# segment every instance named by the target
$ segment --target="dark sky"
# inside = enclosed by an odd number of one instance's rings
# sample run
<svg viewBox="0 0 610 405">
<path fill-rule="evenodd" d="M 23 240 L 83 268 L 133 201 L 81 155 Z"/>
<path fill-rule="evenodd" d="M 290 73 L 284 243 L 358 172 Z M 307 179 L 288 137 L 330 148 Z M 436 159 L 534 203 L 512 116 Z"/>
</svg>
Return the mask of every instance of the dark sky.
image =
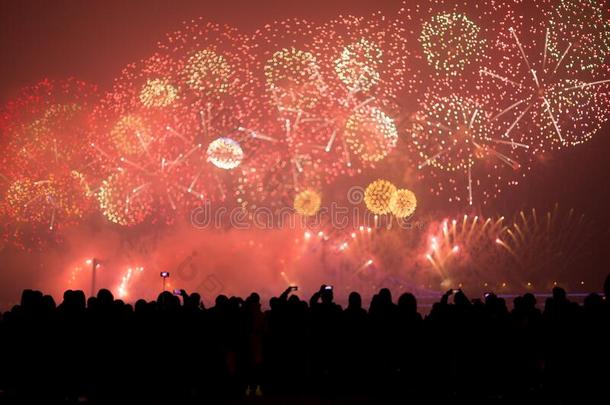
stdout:
<svg viewBox="0 0 610 405">
<path fill-rule="evenodd" d="M 389 12 L 400 8 L 400 0 L 353 1 L 347 0 L 231 0 L 223 1 L 201 0 L 23 0 L 0 0 L 0 98 L 3 102 L 20 87 L 34 82 L 44 77 L 61 78 L 71 76 L 103 85 L 108 84 L 124 65 L 149 55 L 153 51 L 156 41 L 162 38 L 165 33 L 179 29 L 181 22 L 196 17 L 204 16 L 213 22 L 230 24 L 246 31 L 253 31 L 258 27 L 277 19 L 296 17 L 322 21 L 341 13 L 348 14 L 365 15 L 380 9 Z"/>
</svg>

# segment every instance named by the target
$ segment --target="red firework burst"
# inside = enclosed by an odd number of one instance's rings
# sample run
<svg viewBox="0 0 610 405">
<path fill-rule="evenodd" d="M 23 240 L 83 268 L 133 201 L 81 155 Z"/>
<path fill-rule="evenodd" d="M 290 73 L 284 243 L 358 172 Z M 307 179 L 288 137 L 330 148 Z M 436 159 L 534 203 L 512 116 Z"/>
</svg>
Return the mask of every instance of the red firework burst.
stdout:
<svg viewBox="0 0 610 405">
<path fill-rule="evenodd" d="M 71 79 L 58 82 L 46 80 L 22 90 L 17 98 L 7 104 L 2 114 L 2 199 L 0 203 L 5 218 L 4 223 L 5 237 L 18 244 L 29 247 L 42 244 L 44 240 L 60 237 L 61 230 L 80 221 L 91 208 L 91 191 L 89 185 L 89 179 L 92 173 L 86 139 L 88 115 L 96 98 L 96 88 L 86 83 Z"/>
</svg>

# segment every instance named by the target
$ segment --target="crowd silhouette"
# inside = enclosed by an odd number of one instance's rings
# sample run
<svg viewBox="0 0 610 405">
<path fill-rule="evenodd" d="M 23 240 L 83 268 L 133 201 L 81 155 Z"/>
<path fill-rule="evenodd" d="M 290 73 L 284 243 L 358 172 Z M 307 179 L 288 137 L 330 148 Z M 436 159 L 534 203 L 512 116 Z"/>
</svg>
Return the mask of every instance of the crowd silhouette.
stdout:
<svg viewBox="0 0 610 405">
<path fill-rule="evenodd" d="M 260 295 L 253 293 L 245 299 L 219 295 L 211 308 L 204 308 L 200 294 L 162 292 L 155 301 L 138 300 L 133 306 L 113 297 L 110 291 L 103 289 L 88 300 L 83 292 L 67 290 L 58 306 L 52 297 L 31 289 L 23 291 L 21 302 L 0 317 L 0 401 L 7 403 L 170 403 L 252 399 L 262 401 L 278 398 L 322 398 L 350 403 L 354 401 L 433 400 L 504 403 L 531 401 L 550 403 L 583 403 L 604 397 L 609 376 L 610 354 L 610 275 L 604 286 L 604 296 L 592 292 L 581 305 L 571 301 L 564 290 L 556 286 L 540 311 L 535 296 L 529 293 L 515 298 L 510 311 L 502 298 L 490 293 L 479 299 L 469 299 L 462 290 L 448 290 L 425 318 L 418 313 L 416 296 L 406 292 L 395 300 L 389 289 L 382 289 L 372 298 L 368 311 L 363 306 L 360 294 L 352 291 L 345 309 L 334 302 L 332 286 L 323 286 L 307 302 L 299 298 L 296 287 L 290 287 L 280 295 L 270 299 L 269 310 L 262 311 Z"/>
</svg>

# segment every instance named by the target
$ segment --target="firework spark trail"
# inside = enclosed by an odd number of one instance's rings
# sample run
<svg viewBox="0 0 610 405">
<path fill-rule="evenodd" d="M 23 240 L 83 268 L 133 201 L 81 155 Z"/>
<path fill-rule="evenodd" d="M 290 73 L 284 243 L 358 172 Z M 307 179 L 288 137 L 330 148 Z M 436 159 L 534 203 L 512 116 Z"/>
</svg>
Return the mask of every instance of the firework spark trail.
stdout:
<svg viewBox="0 0 610 405">
<path fill-rule="evenodd" d="M 529 149 L 530 146 L 525 144 L 516 142 L 513 140 L 508 141 L 499 139 L 495 139 L 491 138 L 489 140 L 495 143 L 503 144 L 512 146 L 513 147 L 518 147 L 522 148 Z"/>
<path fill-rule="evenodd" d="M 519 83 L 515 82 L 515 81 L 502 76 L 493 72 L 489 71 L 485 69 L 481 69 L 480 72 L 482 74 L 487 75 L 491 77 L 501 81 L 505 83 L 508 83 L 518 88 L 523 88 L 523 86 Z"/>
<path fill-rule="evenodd" d="M 564 59 L 570 50 L 572 46 L 572 43 L 569 43 L 569 45 L 561 56 L 554 70 L 553 71 L 553 75 L 556 74 Z"/>
<path fill-rule="evenodd" d="M 428 165 L 438 158 L 441 155 L 450 151 L 451 147 L 447 147 L 449 148 L 440 151 L 436 154 L 427 159 L 426 161 L 418 165 L 418 168 L 421 169 Z"/>
<path fill-rule="evenodd" d="M 529 104 L 526 109 L 523 110 L 516 119 L 512 123 L 506 131 L 504 135 L 508 136 L 516 126 L 530 110 L 532 108 L 532 104 Z"/>
<path fill-rule="evenodd" d="M 520 100 L 516 102 L 503 110 L 499 113 L 492 117 L 490 120 L 493 121 L 497 120 L 499 118 L 525 102 L 527 101 L 525 100 Z"/>
<path fill-rule="evenodd" d="M 559 138 L 560 141 L 563 142 L 563 138 L 562 136 L 556 120 L 551 110 L 550 104 L 546 98 L 543 98 L 546 107 L 546 111 L 547 111 Z"/>
</svg>

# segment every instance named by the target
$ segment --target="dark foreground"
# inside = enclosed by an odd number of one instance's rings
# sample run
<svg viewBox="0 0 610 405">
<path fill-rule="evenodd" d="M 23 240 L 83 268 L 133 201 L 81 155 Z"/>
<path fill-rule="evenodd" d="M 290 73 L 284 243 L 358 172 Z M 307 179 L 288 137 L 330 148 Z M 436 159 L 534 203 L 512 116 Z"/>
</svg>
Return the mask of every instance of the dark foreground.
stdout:
<svg viewBox="0 0 610 405">
<path fill-rule="evenodd" d="M 162 292 L 155 302 L 137 301 L 134 306 L 115 299 L 107 289 L 87 299 L 82 291 L 66 291 L 59 306 L 52 298 L 37 291 L 24 290 L 21 302 L 0 319 L 0 403 L 55 403 L 237 403 L 242 402 L 282 404 L 339 403 L 389 403 L 454 401 L 472 403 L 586 403 L 607 398 L 610 361 L 610 277 L 605 284 L 605 296 L 590 294 L 581 305 L 570 301 L 563 290 L 557 287 L 539 310 L 534 295 L 528 294 L 515 299 L 510 313 L 503 299 L 492 294 L 482 299 L 469 300 L 462 291 L 448 291 L 434 306 L 425 320 L 418 314 L 415 296 L 405 293 L 394 302 L 389 290 L 383 289 L 373 298 L 368 311 L 362 308 L 359 294 L 351 293 L 347 309 L 333 303 L 333 292 L 323 288 L 307 302 L 298 298 L 291 289 L 270 300 L 270 310 L 263 313 L 257 293 L 245 298 L 218 296 L 213 307 L 203 308 L 200 295 L 183 292 L 181 297 Z"/>
</svg>

